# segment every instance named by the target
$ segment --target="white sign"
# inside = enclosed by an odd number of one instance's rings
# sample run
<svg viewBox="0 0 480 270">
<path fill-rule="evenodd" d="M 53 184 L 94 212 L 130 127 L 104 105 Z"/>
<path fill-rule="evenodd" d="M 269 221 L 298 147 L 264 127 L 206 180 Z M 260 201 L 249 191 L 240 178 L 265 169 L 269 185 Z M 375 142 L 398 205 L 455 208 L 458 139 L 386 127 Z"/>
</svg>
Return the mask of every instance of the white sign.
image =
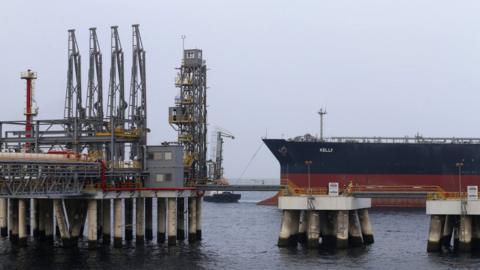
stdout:
<svg viewBox="0 0 480 270">
<path fill-rule="evenodd" d="M 467 196 L 468 200 L 478 200 L 478 186 L 467 186 Z"/>
<path fill-rule="evenodd" d="M 329 182 L 328 189 L 328 195 L 331 196 L 338 196 L 339 194 L 339 183 L 337 182 Z"/>
</svg>

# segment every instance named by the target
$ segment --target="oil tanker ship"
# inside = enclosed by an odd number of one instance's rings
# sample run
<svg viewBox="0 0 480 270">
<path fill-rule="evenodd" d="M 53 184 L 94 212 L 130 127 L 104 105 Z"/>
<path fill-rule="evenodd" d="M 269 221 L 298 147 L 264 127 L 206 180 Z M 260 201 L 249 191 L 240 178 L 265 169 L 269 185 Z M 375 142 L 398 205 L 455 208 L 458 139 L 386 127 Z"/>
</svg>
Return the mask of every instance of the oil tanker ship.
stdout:
<svg viewBox="0 0 480 270">
<path fill-rule="evenodd" d="M 365 137 L 334 137 L 321 140 L 307 134 L 302 136 L 287 140 L 281 139 L 263 139 L 264 142 L 280 163 L 281 171 L 281 185 L 288 184 L 306 188 L 310 184 L 311 188 L 328 187 L 328 182 L 338 182 L 341 187 L 352 183 L 359 186 L 384 187 L 388 186 L 410 188 L 435 187 L 446 192 L 465 192 L 467 185 L 480 185 L 480 139 L 474 138 L 425 138 L 420 136 L 395 138 Z M 425 205 L 425 199 L 394 198 L 382 199 L 372 199 L 372 206 L 379 206 L 421 207 Z"/>
</svg>

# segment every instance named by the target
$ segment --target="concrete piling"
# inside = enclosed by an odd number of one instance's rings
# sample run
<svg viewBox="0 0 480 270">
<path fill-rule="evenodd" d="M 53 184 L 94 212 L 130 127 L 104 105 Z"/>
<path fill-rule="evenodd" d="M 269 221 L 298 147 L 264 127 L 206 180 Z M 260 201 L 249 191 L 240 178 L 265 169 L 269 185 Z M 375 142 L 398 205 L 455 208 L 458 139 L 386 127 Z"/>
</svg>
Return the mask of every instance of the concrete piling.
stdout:
<svg viewBox="0 0 480 270">
<path fill-rule="evenodd" d="M 189 198 L 188 199 L 188 239 L 189 243 L 192 243 L 196 241 L 196 229 L 197 231 L 196 224 L 196 199 L 195 197 L 191 197 Z"/>
<path fill-rule="evenodd" d="M 67 212 L 65 217 L 68 218 L 68 223 L 70 226 L 69 228 L 72 244 L 75 244 L 79 238 L 83 236 L 83 228 L 85 223 L 86 217 L 87 203 L 85 200 L 75 199 L 67 199 L 69 200 L 64 200 L 65 208 Z"/>
<path fill-rule="evenodd" d="M 57 226 L 58 226 L 61 239 L 64 246 L 72 246 L 71 235 L 67 225 L 67 217 L 64 212 L 62 200 L 60 199 L 54 199 L 53 202 L 53 206 L 55 214 Z"/>
<path fill-rule="evenodd" d="M 39 217 L 38 222 L 38 237 L 42 242 L 45 238 L 45 224 L 43 216 L 44 215 L 45 207 L 45 201 L 47 201 L 43 199 L 41 199 L 36 200 L 37 209 L 38 217 Z"/>
<path fill-rule="evenodd" d="M 363 240 L 362 232 L 360 223 L 358 215 L 358 213 L 356 210 L 352 210 L 350 211 L 349 212 L 349 220 L 348 237 L 348 241 L 350 246 L 355 247 L 362 246 L 364 241 Z"/>
<path fill-rule="evenodd" d="M 153 238 L 153 208 L 152 206 L 153 202 L 152 198 L 145 198 L 145 236 L 146 240 L 151 241 Z"/>
<path fill-rule="evenodd" d="M 202 203 L 203 197 L 199 196 L 197 197 L 196 198 L 196 212 L 197 210 L 196 217 L 196 228 L 197 226 L 196 236 L 197 240 L 201 240 L 202 238 Z"/>
<path fill-rule="evenodd" d="M 448 248 L 448 249 L 451 248 L 451 242 L 454 224 L 454 216 L 448 215 L 445 216 L 443 227 L 442 230 L 442 234 L 440 242 L 441 246 Z"/>
<path fill-rule="evenodd" d="M 320 228 L 320 223 L 321 223 L 319 211 L 312 210 L 308 210 L 307 212 L 308 218 L 307 217 L 308 222 L 307 233 L 308 240 L 307 244 L 308 248 L 316 248 L 319 246 Z"/>
<path fill-rule="evenodd" d="M 8 235 L 8 217 L 7 219 L 8 213 L 8 199 L 2 198 L 0 198 L 0 236 L 3 237 L 7 237 Z"/>
<path fill-rule="evenodd" d="M 166 220 L 167 216 L 166 205 L 166 198 L 158 198 L 157 203 L 157 231 L 157 239 L 158 243 L 163 243 L 165 242 L 166 234 Z"/>
<path fill-rule="evenodd" d="M 14 244 L 26 245 L 28 237 L 27 230 L 28 215 L 31 216 L 32 231 L 35 231 L 35 236 L 39 241 L 53 243 L 54 235 L 60 238 L 64 247 L 73 247 L 84 226 L 90 250 L 98 247 L 98 239 L 103 238 L 104 245 L 110 243 L 112 220 L 111 216 L 113 207 L 113 234 L 115 247 L 121 247 L 123 242 L 125 218 L 123 198 L 101 199 L 96 198 L 80 199 L 6 199 L 0 200 L 0 224 L 5 232 L 9 228 L 10 239 Z M 168 245 L 176 245 L 177 237 L 180 230 L 184 236 L 186 226 L 189 242 L 194 242 L 199 239 L 197 233 L 202 231 L 198 223 L 201 213 L 201 200 L 197 197 L 180 197 L 158 197 L 157 202 L 158 224 L 157 236 L 159 244 L 168 239 Z M 135 212 L 135 222 L 136 244 L 144 243 L 147 229 L 152 230 L 152 197 L 136 197 L 132 203 L 132 216 Z M 182 216 L 178 214 L 177 205 L 177 198 L 182 202 L 184 211 Z M 294 235 L 298 233 L 298 227 L 299 215 L 296 215 L 296 223 L 297 231 L 293 230 Z M 179 228 L 178 219 L 182 220 L 183 226 Z M 188 210 L 188 221 L 184 218 Z M 31 205 L 29 214 L 27 204 Z M 100 228 L 103 233 L 98 233 Z M 55 234 L 55 229 L 59 231 Z"/>
<path fill-rule="evenodd" d="M 320 219 L 322 222 L 320 223 L 321 233 L 321 244 L 324 246 L 329 247 L 333 247 L 335 244 L 336 235 L 335 234 L 335 221 L 336 215 L 334 211 L 320 211 L 319 213 Z"/>
<path fill-rule="evenodd" d="M 122 238 L 123 234 L 122 229 L 122 200 L 120 199 L 115 199 L 113 200 L 114 204 L 114 247 L 122 247 Z"/>
<path fill-rule="evenodd" d="M 176 198 L 168 198 L 168 245 L 171 246 L 176 245 L 177 235 L 177 205 Z"/>
<path fill-rule="evenodd" d="M 471 249 L 474 250 L 480 250 L 480 216 L 472 216 L 472 234 Z"/>
<path fill-rule="evenodd" d="M 9 220 L 10 236 L 10 240 L 14 243 L 18 242 L 19 234 L 19 230 L 18 225 L 19 227 L 18 220 L 18 199 L 10 199 L 9 202 Z"/>
<path fill-rule="evenodd" d="M 298 232 L 296 237 L 298 242 L 302 244 L 306 244 L 307 242 L 307 229 L 308 225 L 307 218 L 307 214 L 305 210 L 302 210 L 301 212 L 300 210 L 299 226 Z"/>
<path fill-rule="evenodd" d="M 368 245 L 374 243 L 373 229 L 370 220 L 369 216 L 368 209 L 359 209 L 358 211 L 357 209 L 358 216 L 360 223 L 363 240 L 364 244 Z"/>
<path fill-rule="evenodd" d="M 129 198 L 125 198 L 124 201 L 124 216 L 125 236 L 125 240 L 130 242 L 133 238 L 133 199 Z"/>
<path fill-rule="evenodd" d="M 185 240 L 185 212 L 184 214 L 185 208 L 185 201 L 183 197 L 178 197 L 177 200 L 177 239 L 178 241 L 182 241 Z"/>
<path fill-rule="evenodd" d="M 54 230 L 53 209 L 53 201 L 51 200 L 40 200 L 41 204 L 41 219 L 43 224 L 44 230 L 44 234 L 41 235 L 41 236 L 45 242 L 49 243 L 53 243 L 54 239 Z"/>
<path fill-rule="evenodd" d="M 97 247 L 97 236 L 98 238 L 97 229 L 97 201 L 94 199 L 88 201 L 88 247 L 92 249 Z"/>
<path fill-rule="evenodd" d="M 101 239 L 103 234 L 103 207 L 102 200 L 98 200 L 97 203 L 97 240 Z"/>
<path fill-rule="evenodd" d="M 459 245 L 458 250 L 461 252 L 468 252 L 471 250 L 472 230 L 472 216 L 466 215 L 462 215 L 460 216 L 459 233 Z"/>
<path fill-rule="evenodd" d="M 33 237 L 38 239 L 40 237 L 39 224 L 39 219 L 40 221 L 39 214 L 39 200 L 37 199 L 33 199 L 31 200 L 30 219 L 31 228 L 32 228 Z"/>
<path fill-rule="evenodd" d="M 452 235 L 453 241 L 453 247 L 452 247 L 454 252 L 458 252 L 459 246 L 459 221 L 457 218 L 457 223 L 454 227 Z"/>
<path fill-rule="evenodd" d="M 25 200 L 25 232 L 27 236 L 31 234 L 31 227 L 32 229 L 31 222 L 31 199 L 22 199 Z"/>
<path fill-rule="evenodd" d="M 299 225 L 300 212 L 296 210 L 283 210 L 283 215 L 282 217 L 280 233 L 278 241 L 278 246 L 282 247 L 289 246 L 295 246 L 297 242 L 296 236 L 297 236 Z"/>
<path fill-rule="evenodd" d="M 344 249 L 348 247 L 348 241 L 349 221 L 349 217 L 348 210 L 338 210 L 336 214 L 335 224 L 336 236 L 336 245 L 335 245 L 337 249 Z"/>
<path fill-rule="evenodd" d="M 429 252 L 435 252 L 440 251 L 441 247 L 440 242 L 441 239 L 444 220 L 441 215 L 432 215 L 431 218 L 429 233 L 427 248 L 428 253 Z"/>
<path fill-rule="evenodd" d="M 18 244 L 21 246 L 26 246 L 27 242 L 27 209 L 26 205 L 29 201 L 25 199 L 19 199 L 18 202 L 18 235 L 19 239 L 18 240 Z"/>
<path fill-rule="evenodd" d="M 56 215 L 54 219 L 55 223 L 55 227 L 54 225 L 55 229 L 54 235 L 56 236 L 60 236 L 60 230 L 58 226 L 58 224 L 56 224 Z"/>
<path fill-rule="evenodd" d="M 308 224 L 307 231 L 308 247 L 313 248 L 318 246 L 341 249 L 363 245 L 363 232 L 367 235 L 372 235 L 372 231 L 367 212 L 362 210 L 367 209 L 371 207 L 371 199 L 367 198 L 356 198 L 347 194 L 335 195 L 317 195 L 309 194 L 308 196 L 304 194 L 296 195 L 288 195 L 278 196 L 278 208 L 283 210 L 283 215 L 280 236 L 278 242 L 279 246 L 292 245 L 291 234 L 293 230 L 289 227 L 294 226 L 302 233 L 299 234 L 302 238 L 303 230 L 302 222 Z M 364 229 L 362 227 L 359 215 L 363 216 Z M 307 215 L 299 214 L 306 211 Z M 297 224 L 292 225 L 293 221 Z M 373 242 L 373 236 L 371 238 Z"/>
<path fill-rule="evenodd" d="M 137 198 L 135 202 L 136 208 L 136 243 L 138 244 L 142 244 L 144 243 L 145 231 L 145 199 L 143 198 Z"/>
<path fill-rule="evenodd" d="M 109 244 L 111 240 L 111 200 L 109 199 L 104 199 L 106 200 L 102 200 L 102 205 L 103 211 L 102 215 L 103 215 L 102 219 L 103 229 L 103 244 Z"/>
</svg>

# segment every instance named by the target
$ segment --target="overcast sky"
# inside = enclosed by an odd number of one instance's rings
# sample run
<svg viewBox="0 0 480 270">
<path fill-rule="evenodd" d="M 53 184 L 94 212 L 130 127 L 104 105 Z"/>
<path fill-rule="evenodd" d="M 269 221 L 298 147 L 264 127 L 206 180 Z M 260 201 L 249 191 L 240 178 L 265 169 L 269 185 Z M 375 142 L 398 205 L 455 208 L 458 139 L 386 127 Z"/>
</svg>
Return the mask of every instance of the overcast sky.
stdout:
<svg viewBox="0 0 480 270">
<path fill-rule="evenodd" d="M 175 69 L 181 60 L 181 34 L 187 35 L 186 48 L 202 48 L 209 68 L 208 81 L 209 127 L 220 126 L 234 133 L 237 138 L 225 144 L 225 169 L 227 177 L 238 178 L 260 144 L 261 137 L 291 137 L 308 133 L 319 134 L 318 108 L 326 106 L 328 113 L 325 124 L 325 136 L 412 136 L 417 132 L 425 136 L 457 136 L 480 137 L 480 1 L 400 0 L 264 1 L 254 0 L 230 1 L 121 1 L 117 0 L 47 1 L 3 1 L 0 11 L 1 38 L 0 47 L 0 90 L 2 95 L 1 120 L 21 119 L 24 108 L 24 84 L 19 78 L 19 72 L 30 68 L 38 72 L 36 99 L 40 109 L 39 118 L 63 118 L 67 60 L 67 29 L 75 28 L 83 62 L 83 82 L 86 87 L 88 59 L 88 27 L 97 27 L 104 58 L 104 85 L 108 85 L 110 25 L 118 25 L 126 60 L 125 75 L 130 73 L 131 53 L 131 24 L 139 23 L 147 58 L 148 118 L 150 129 L 149 144 L 175 140 L 176 134 L 168 124 L 168 107 L 173 104 L 178 91 L 174 86 Z M 264 146 L 255 159 L 243 178 L 279 178 L 279 165 Z M 131 81 L 126 75 L 126 86 Z"/>
</svg>

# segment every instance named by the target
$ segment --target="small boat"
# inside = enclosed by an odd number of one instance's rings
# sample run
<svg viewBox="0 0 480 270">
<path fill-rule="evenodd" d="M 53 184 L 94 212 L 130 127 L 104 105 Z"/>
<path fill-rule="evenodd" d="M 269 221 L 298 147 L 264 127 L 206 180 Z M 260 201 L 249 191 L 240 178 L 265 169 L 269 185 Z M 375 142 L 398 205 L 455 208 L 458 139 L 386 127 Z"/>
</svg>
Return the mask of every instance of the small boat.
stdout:
<svg viewBox="0 0 480 270">
<path fill-rule="evenodd" d="M 236 203 L 240 200 L 241 196 L 241 194 L 237 194 L 232 192 L 226 191 L 222 192 L 219 192 L 204 196 L 204 201 L 208 202 L 225 203 Z"/>
</svg>

